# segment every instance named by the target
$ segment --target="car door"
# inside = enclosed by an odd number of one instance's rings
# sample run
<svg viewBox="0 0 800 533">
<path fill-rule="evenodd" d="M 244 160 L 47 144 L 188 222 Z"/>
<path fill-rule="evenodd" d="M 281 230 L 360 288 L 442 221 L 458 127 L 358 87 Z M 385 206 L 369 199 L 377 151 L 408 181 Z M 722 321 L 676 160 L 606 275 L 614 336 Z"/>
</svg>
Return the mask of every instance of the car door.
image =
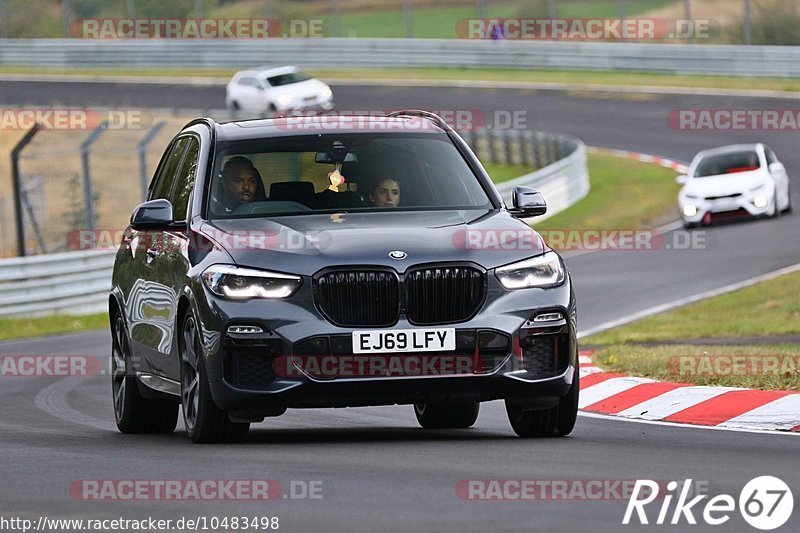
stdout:
<svg viewBox="0 0 800 533">
<path fill-rule="evenodd" d="M 157 372 L 176 380 L 180 379 L 180 363 L 177 354 L 177 335 L 180 330 L 177 322 L 178 300 L 186 281 L 190 265 L 189 258 L 189 240 L 186 224 L 179 227 L 166 228 L 158 234 L 159 249 L 147 268 L 150 281 L 164 297 L 157 302 L 154 300 L 150 305 L 155 309 L 156 304 L 167 306 L 162 311 L 164 317 L 168 317 L 164 335 L 156 345 L 150 347 L 154 364 L 157 360 Z M 172 189 L 169 198 L 172 205 L 175 222 L 188 222 L 190 201 L 192 196 L 198 165 L 200 142 L 198 137 L 191 135 L 186 138 L 186 151 L 181 164 L 174 176 Z"/>
<path fill-rule="evenodd" d="M 239 89 L 241 96 L 242 109 L 253 111 L 262 111 L 266 108 L 264 88 L 262 84 L 254 77 L 244 77 L 239 80 Z"/>
<path fill-rule="evenodd" d="M 158 271 L 153 268 L 156 259 L 166 251 L 163 231 L 149 229 L 132 232 L 132 247 L 135 251 L 133 258 L 134 268 L 138 275 L 133 283 L 126 306 L 130 327 L 132 350 L 140 362 L 137 366 L 140 371 L 162 374 L 164 365 L 163 351 L 168 351 L 172 339 L 171 322 L 174 318 L 173 313 L 175 294 L 170 288 L 159 281 Z M 176 175 L 186 154 L 189 138 L 181 137 L 173 141 L 160 164 L 148 195 L 148 200 L 161 199 L 169 199 L 174 185 Z"/>
</svg>

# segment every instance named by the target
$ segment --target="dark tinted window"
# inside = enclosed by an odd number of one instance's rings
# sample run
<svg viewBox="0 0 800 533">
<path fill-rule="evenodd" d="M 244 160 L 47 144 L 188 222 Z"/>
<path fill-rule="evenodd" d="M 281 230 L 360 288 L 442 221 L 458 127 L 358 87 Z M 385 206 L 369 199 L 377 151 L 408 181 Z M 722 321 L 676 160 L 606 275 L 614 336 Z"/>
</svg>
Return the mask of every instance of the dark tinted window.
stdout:
<svg viewBox="0 0 800 533">
<path fill-rule="evenodd" d="M 485 190 L 449 137 L 443 133 L 348 133 L 224 142 L 218 142 L 210 207 L 211 217 L 265 216 L 360 210 L 426 210 L 491 208 L 492 204 Z M 335 169 L 334 158 L 343 159 L 340 172 L 345 181 L 330 175 Z M 381 188 L 400 191 L 389 201 L 376 192 Z M 238 188 L 236 179 L 253 181 L 243 196 Z"/>
<path fill-rule="evenodd" d="M 702 177 L 729 174 L 760 169 L 759 155 L 754 151 L 743 151 L 709 156 L 701 160 L 694 173 L 694 177 L 698 178 Z"/>
<path fill-rule="evenodd" d="M 188 142 L 188 138 L 183 138 L 173 143 L 170 151 L 162 158 L 154 181 L 149 199 L 169 199 L 175 175 Z"/>
<path fill-rule="evenodd" d="M 190 138 L 187 154 L 175 181 L 175 187 L 171 196 L 171 201 L 174 211 L 174 220 L 179 221 L 186 220 L 187 214 L 188 204 L 194 185 L 198 163 L 199 143 L 196 138 Z"/>
<path fill-rule="evenodd" d="M 310 77 L 301 72 L 295 72 L 271 77 L 267 78 L 268 83 L 272 86 L 279 86 L 297 83 L 305 81 L 311 79 Z"/>
</svg>

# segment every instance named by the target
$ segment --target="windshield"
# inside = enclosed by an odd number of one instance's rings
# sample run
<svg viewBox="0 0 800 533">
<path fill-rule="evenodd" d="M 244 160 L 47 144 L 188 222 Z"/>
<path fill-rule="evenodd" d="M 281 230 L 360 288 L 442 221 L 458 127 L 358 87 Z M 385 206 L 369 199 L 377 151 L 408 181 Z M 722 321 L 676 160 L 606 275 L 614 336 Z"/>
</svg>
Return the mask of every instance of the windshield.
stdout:
<svg viewBox="0 0 800 533">
<path fill-rule="evenodd" d="M 705 157 L 698 165 L 694 174 L 695 178 L 728 174 L 757 170 L 760 166 L 759 158 L 756 151 L 746 151 L 729 153 Z"/>
<path fill-rule="evenodd" d="M 311 214 L 315 212 L 401 210 L 480 209 L 492 208 L 491 201 L 469 166 L 445 133 L 360 133 L 339 135 L 322 135 L 223 142 L 218 143 L 209 209 L 210 218 L 266 217 Z"/>
<path fill-rule="evenodd" d="M 310 77 L 305 74 L 301 72 L 294 72 L 285 74 L 269 77 L 267 79 L 268 84 L 274 87 L 302 82 L 311 79 Z"/>
</svg>

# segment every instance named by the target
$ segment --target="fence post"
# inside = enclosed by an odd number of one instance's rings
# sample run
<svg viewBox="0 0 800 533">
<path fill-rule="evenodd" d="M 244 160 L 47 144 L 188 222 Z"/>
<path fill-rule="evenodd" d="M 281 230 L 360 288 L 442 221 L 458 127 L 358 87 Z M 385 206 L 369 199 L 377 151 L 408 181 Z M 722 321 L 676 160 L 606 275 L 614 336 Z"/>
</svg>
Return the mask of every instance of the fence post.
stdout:
<svg viewBox="0 0 800 533">
<path fill-rule="evenodd" d="M 404 10 L 405 26 L 406 38 L 414 38 L 413 17 L 412 0 L 404 0 Z"/>
<path fill-rule="evenodd" d="M 744 0 L 744 40 L 746 45 L 752 45 L 752 33 L 751 29 L 752 17 L 751 3 L 750 0 Z"/>
<path fill-rule="evenodd" d="M 34 136 L 42 126 L 36 122 L 33 126 L 14 147 L 11 154 L 11 162 L 14 198 L 16 232 L 18 255 L 23 258 L 26 254 L 22 197 L 23 192 L 19 167 L 19 156 L 21 152 L 31 141 Z"/>
<path fill-rule="evenodd" d="M 331 0 L 331 4 L 333 24 L 333 37 L 341 37 L 341 13 L 339 0 Z"/>
<path fill-rule="evenodd" d="M 138 144 L 138 151 L 140 171 L 140 179 L 142 195 L 142 201 L 145 201 L 147 193 L 148 187 L 147 158 L 146 150 L 148 145 L 163 127 L 167 123 L 164 121 L 160 121 L 151 128 Z"/>
<path fill-rule="evenodd" d="M 84 179 L 84 200 L 86 209 L 87 229 L 92 232 L 95 228 L 94 211 L 89 156 L 89 151 L 91 146 L 107 128 L 108 122 L 103 122 L 94 130 L 81 145 L 81 156 Z"/>
<path fill-rule="evenodd" d="M 0 38 L 8 38 L 8 19 L 6 5 L 6 0 L 0 0 Z"/>
</svg>

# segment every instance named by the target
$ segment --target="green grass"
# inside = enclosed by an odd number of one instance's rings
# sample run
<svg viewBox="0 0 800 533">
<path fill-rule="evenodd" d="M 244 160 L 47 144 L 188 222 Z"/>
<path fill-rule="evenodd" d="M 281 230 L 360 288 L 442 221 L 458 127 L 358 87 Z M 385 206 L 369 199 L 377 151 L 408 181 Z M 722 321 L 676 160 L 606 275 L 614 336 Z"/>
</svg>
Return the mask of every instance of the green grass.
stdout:
<svg viewBox="0 0 800 533">
<path fill-rule="evenodd" d="M 46 317 L 28 318 L 6 318 L 0 319 L 0 340 L 41 336 L 50 334 L 78 332 L 108 327 L 108 313 L 99 313 L 85 316 L 73 316 L 59 315 Z"/>
<path fill-rule="evenodd" d="M 764 346 L 715 346 L 675 345 L 650 347 L 625 345 L 616 345 L 604 347 L 593 356 L 593 361 L 607 371 L 639 376 L 665 381 L 688 383 L 699 385 L 740 387 L 773 390 L 800 390 L 800 345 L 791 344 Z"/>
<path fill-rule="evenodd" d="M 674 310 L 649 317 L 631 324 L 594 335 L 581 341 L 587 344 L 619 344 L 680 339 L 800 334 L 800 300 L 797 296 L 800 292 L 800 272 L 795 272 L 730 293 Z"/>
<path fill-rule="evenodd" d="M 589 154 L 588 159 L 590 173 L 591 191 L 587 197 L 564 211 L 534 226 L 538 230 L 593 229 L 648 229 L 675 218 L 676 196 L 679 188 L 674 182 L 675 172 L 655 165 L 607 155 Z"/>
<path fill-rule="evenodd" d="M 700 385 L 718 385 L 768 389 L 800 389 L 800 345 L 790 344 L 747 346 L 659 345 L 658 341 L 678 341 L 688 339 L 732 338 L 751 337 L 800 334 L 800 272 L 795 272 L 743 289 L 668 312 L 655 315 L 634 323 L 597 334 L 582 340 L 583 345 L 596 345 L 600 349 L 594 357 L 595 362 L 608 371 L 672 381 L 682 381 Z M 781 373 L 747 370 L 731 374 L 702 372 L 690 369 L 683 373 L 676 371 L 675 361 L 682 357 L 704 356 L 730 356 L 741 355 L 759 357 L 789 356 L 788 365 L 781 363 Z M 633 343 L 654 343 L 645 346 Z"/>
<path fill-rule="evenodd" d="M 533 168 L 517 165 L 508 165 L 489 163 L 482 163 L 485 169 L 495 183 L 499 183 L 510 180 L 534 171 Z"/>
<path fill-rule="evenodd" d="M 561 84 L 578 87 L 587 85 L 641 87 L 676 87 L 700 89 L 765 90 L 784 92 L 800 92 L 800 78 L 758 78 L 692 75 L 679 75 L 644 72 L 633 72 L 550 70 L 480 69 L 437 68 L 401 69 L 308 69 L 309 74 L 323 79 L 358 80 L 388 80 L 477 81 L 506 83 L 510 81 L 551 84 Z M 9 66 L 0 66 L 0 74 L 22 74 L 64 76 L 161 77 L 219 78 L 219 83 L 224 84 L 232 75 L 235 69 L 194 69 L 172 68 L 123 69 L 80 68 L 64 69 L 39 67 Z"/>
</svg>

